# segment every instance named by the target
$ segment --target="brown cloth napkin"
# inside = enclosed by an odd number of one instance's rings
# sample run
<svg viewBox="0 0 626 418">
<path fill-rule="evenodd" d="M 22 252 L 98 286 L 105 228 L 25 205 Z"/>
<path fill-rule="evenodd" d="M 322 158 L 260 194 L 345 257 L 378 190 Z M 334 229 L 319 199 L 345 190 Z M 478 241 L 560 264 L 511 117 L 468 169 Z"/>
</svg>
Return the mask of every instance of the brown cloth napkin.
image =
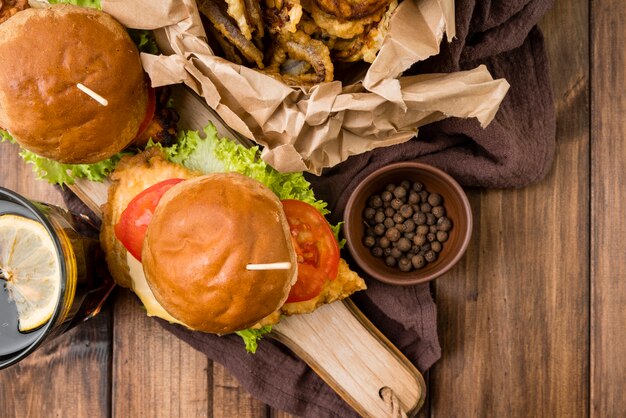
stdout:
<svg viewBox="0 0 626 418">
<path fill-rule="evenodd" d="M 546 56 L 541 32 L 535 25 L 551 5 L 550 0 L 456 0 L 457 37 L 450 45 L 443 45 L 439 55 L 417 65 L 410 72 L 448 72 L 473 68 L 480 64 L 486 64 L 495 78 L 505 77 L 512 86 L 495 119 L 485 130 L 474 120 L 449 119 L 421 128 L 418 138 L 405 143 L 352 157 L 342 164 L 327 170 L 319 177 L 309 176 L 318 197 L 328 201 L 333 212 L 330 221 L 339 222 L 348 197 L 359 181 L 372 171 L 391 162 L 409 160 L 426 162 L 442 168 L 466 186 L 495 187 L 520 187 L 540 180 L 550 169 L 555 147 L 555 117 Z M 274 407 L 297 415 L 315 417 L 352 417 L 356 413 L 303 362 L 280 344 L 270 339 L 261 341 L 256 355 L 247 354 L 239 337 L 233 335 L 222 337 L 193 332 L 161 321 L 164 327 L 228 369 L 253 396 Z M 422 372 L 428 369 L 441 355 L 436 328 L 436 310 L 428 285 L 394 288 L 366 278 L 369 290 L 354 295 L 353 299 L 363 312 Z M 75 206 L 79 202 L 68 196 L 68 203 L 76 210 L 86 210 Z"/>
</svg>

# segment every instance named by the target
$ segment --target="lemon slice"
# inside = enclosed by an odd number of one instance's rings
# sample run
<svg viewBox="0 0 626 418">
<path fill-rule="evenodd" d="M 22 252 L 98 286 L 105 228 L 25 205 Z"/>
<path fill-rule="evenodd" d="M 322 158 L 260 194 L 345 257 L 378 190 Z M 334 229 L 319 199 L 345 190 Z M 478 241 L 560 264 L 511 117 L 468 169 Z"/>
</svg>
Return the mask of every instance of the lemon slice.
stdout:
<svg viewBox="0 0 626 418">
<path fill-rule="evenodd" d="M 27 332 L 35 329 L 46 323 L 54 313 L 60 289 L 60 265 L 52 238 L 42 224 L 24 217 L 13 215 L 1 215 L 0 220 L 0 283 L 4 280 L 9 296 L 16 305 L 18 313 L 18 327 L 21 332 Z"/>
</svg>

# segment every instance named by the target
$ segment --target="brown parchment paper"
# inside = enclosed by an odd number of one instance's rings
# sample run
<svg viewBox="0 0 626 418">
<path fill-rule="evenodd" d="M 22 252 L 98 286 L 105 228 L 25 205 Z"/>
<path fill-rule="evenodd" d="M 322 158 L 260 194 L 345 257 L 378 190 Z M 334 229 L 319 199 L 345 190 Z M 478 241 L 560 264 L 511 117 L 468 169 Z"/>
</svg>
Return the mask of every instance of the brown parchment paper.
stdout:
<svg viewBox="0 0 626 418">
<path fill-rule="evenodd" d="M 454 0 L 403 0 L 390 20 L 390 29 L 376 58 L 367 71 L 362 81 L 346 86 L 339 81 L 319 84 L 309 89 L 292 88 L 273 78 L 251 69 L 231 63 L 215 55 L 208 44 L 194 0 L 103 0 L 101 7 L 128 27 L 142 29 L 157 29 L 157 38 L 167 54 L 159 56 L 142 54 L 143 63 L 154 87 L 183 82 L 205 99 L 226 123 L 240 134 L 264 146 L 262 158 L 282 172 L 305 171 L 320 174 L 323 168 L 338 164 L 352 155 L 403 142 L 415 136 L 420 126 L 451 116 L 464 118 L 476 117 L 483 127 L 491 122 L 509 87 L 505 79 L 494 80 L 484 66 L 468 71 L 445 74 L 425 74 L 407 77 L 400 75 L 414 63 L 437 54 L 444 34 L 449 41 L 454 37 Z"/>
</svg>

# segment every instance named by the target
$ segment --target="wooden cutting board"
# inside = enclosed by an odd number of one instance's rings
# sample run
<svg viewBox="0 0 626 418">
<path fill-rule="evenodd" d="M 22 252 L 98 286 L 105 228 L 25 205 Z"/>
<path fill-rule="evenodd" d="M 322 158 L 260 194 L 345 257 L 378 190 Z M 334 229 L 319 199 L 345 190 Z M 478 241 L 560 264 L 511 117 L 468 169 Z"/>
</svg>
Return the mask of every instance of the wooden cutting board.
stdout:
<svg viewBox="0 0 626 418">
<path fill-rule="evenodd" d="M 301 358 L 352 407 L 362 416 L 374 418 L 401 416 L 393 414 L 388 396 L 383 399 L 383 387 L 393 396 L 393 401 L 409 416 L 414 416 L 424 403 L 426 391 L 424 380 L 421 374 L 408 360 L 358 309 L 350 300 L 323 305 L 311 314 L 287 317 L 274 327 L 270 336 L 284 344 Z M 173 100 L 181 117 L 179 128 L 199 130 L 210 121 L 215 124 L 220 135 L 231 138 L 247 146 L 253 145 L 250 141 L 242 138 L 226 126 L 203 100 L 186 87 L 176 86 L 173 90 Z M 101 207 L 107 200 L 108 182 L 96 183 L 82 180 L 70 187 L 80 199 L 100 217 Z"/>
</svg>

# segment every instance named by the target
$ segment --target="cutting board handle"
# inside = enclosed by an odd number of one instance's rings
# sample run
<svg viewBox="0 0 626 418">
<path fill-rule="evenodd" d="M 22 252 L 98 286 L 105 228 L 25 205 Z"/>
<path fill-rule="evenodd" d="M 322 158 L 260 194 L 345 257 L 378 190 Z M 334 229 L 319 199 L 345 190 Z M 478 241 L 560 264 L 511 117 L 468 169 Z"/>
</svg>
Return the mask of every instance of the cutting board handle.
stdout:
<svg viewBox="0 0 626 418">
<path fill-rule="evenodd" d="M 401 408 L 410 416 L 414 416 L 424 403 L 426 392 L 425 383 L 421 374 L 409 361 L 360 311 L 349 299 L 321 306 L 312 314 L 289 316 L 273 327 L 272 337 L 283 343 L 302 359 L 332 388 L 353 408 L 364 417 L 378 418 L 391 417 L 391 407 L 381 394 L 382 388 L 389 388 L 398 400 Z"/>
</svg>

